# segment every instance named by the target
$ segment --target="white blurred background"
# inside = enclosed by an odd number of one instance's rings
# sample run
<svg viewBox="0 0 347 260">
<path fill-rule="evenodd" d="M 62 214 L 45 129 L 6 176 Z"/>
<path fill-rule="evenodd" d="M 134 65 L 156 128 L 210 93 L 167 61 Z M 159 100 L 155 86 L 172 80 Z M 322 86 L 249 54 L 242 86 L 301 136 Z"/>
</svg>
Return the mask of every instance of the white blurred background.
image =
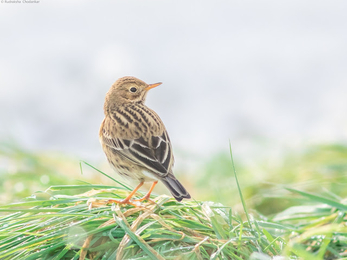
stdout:
<svg viewBox="0 0 347 260">
<path fill-rule="evenodd" d="M 105 94 L 116 79 L 126 75 L 135 76 L 149 83 L 163 81 L 163 85 L 151 91 L 146 104 L 160 115 L 167 127 L 175 150 L 205 156 L 228 148 L 229 138 L 233 146 L 234 153 L 252 157 L 258 142 L 274 148 L 324 142 L 346 142 L 347 135 L 347 1 L 328 1 L 274 1 L 194 1 L 172 0 L 163 1 L 65 0 L 40 0 L 40 3 L 0 3 L 0 140 L 14 139 L 28 149 L 58 151 L 92 161 L 105 160 L 98 139 L 98 129 L 103 117 L 102 108 Z"/>
</svg>

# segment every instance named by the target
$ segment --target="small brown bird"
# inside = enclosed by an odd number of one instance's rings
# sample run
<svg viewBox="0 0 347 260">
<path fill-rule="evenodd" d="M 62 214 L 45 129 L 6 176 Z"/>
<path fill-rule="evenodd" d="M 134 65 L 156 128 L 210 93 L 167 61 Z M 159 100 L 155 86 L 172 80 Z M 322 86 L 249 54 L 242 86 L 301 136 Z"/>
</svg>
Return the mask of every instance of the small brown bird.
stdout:
<svg viewBox="0 0 347 260">
<path fill-rule="evenodd" d="M 99 136 L 102 147 L 110 164 L 118 174 L 126 178 L 138 180 L 141 183 L 130 193 L 128 197 L 115 203 L 132 204 L 130 199 L 143 184 L 145 182 L 153 182 L 149 191 L 142 199 L 132 201 L 139 201 L 148 200 L 153 189 L 160 179 L 168 189 L 178 202 L 184 198 L 191 199 L 190 195 L 173 174 L 172 168 L 174 163 L 174 158 L 170 141 L 168 134 L 163 123 L 158 115 L 144 104 L 148 90 L 160 85 L 163 83 L 148 84 L 134 77 L 127 76 L 119 79 L 114 83 L 106 95 L 104 106 L 104 111 L 105 117 L 100 127 Z"/>
</svg>

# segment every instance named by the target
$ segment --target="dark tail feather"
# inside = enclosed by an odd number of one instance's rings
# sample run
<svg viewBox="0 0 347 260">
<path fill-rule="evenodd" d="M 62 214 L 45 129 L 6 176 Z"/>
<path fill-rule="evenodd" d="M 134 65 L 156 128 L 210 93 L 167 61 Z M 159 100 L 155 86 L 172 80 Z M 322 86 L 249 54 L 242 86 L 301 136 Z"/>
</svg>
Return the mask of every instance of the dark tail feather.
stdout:
<svg viewBox="0 0 347 260">
<path fill-rule="evenodd" d="M 161 179 L 161 180 L 164 184 L 169 190 L 176 200 L 180 202 L 183 198 L 190 199 L 191 197 L 190 195 L 182 185 L 173 175 L 170 175 L 166 177 Z"/>
</svg>

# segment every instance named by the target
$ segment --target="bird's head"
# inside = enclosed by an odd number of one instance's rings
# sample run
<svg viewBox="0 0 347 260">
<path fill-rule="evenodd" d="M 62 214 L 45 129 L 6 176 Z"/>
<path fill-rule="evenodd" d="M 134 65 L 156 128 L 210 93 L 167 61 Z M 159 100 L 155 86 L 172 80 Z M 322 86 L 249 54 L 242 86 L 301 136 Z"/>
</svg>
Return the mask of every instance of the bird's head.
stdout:
<svg viewBox="0 0 347 260">
<path fill-rule="evenodd" d="M 114 83 L 106 95 L 105 104 L 105 109 L 110 107 L 117 106 L 125 105 L 125 104 L 138 102 L 143 103 L 145 100 L 148 90 L 158 86 L 163 83 L 148 84 L 141 80 L 131 76 L 127 76 L 119 79 Z"/>
</svg>

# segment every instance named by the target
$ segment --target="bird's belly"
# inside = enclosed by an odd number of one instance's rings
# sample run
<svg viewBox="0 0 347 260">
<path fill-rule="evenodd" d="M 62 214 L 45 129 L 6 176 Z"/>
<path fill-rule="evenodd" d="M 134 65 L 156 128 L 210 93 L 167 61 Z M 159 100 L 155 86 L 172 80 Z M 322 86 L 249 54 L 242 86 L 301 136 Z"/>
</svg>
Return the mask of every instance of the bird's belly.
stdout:
<svg viewBox="0 0 347 260">
<path fill-rule="evenodd" d="M 153 182 L 158 180 L 153 174 L 145 170 L 137 168 L 132 168 L 128 170 L 123 169 L 125 168 L 115 166 L 112 164 L 110 164 L 114 170 L 116 172 L 124 178 L 130 180 L 137 180 L 141 182 Z"/>
<path fill-rule="evenodd" d="M 150 181 L 156 181 L 159 179 L 155 177 L 155 175 L 145 170 L 142 170 L 141 173 L 141 178 L 143 178 L 145 182 Z"/>
</svg>

